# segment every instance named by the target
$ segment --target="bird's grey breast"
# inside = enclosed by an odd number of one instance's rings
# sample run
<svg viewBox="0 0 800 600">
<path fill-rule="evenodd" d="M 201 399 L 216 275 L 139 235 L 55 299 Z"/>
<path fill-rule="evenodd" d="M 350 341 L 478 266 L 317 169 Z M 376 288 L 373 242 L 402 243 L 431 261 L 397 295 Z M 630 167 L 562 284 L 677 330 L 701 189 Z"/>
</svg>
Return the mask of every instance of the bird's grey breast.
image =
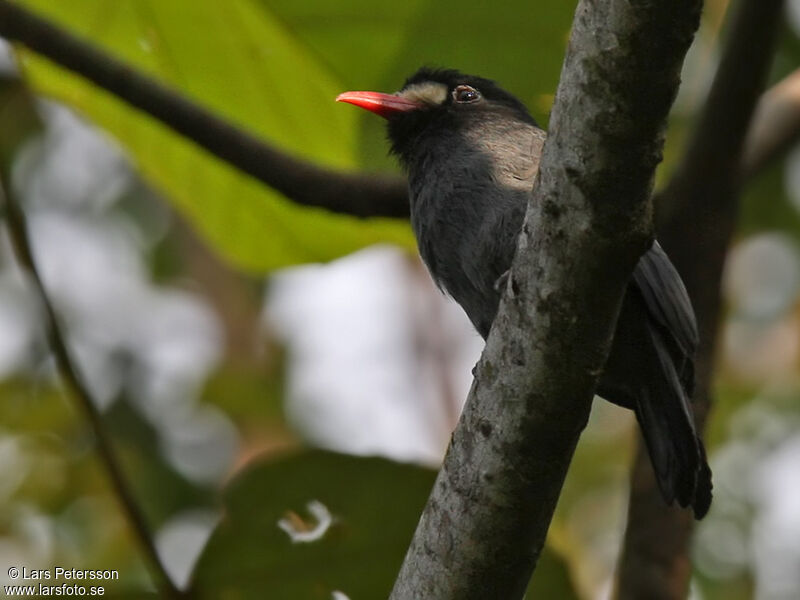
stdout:
<svg viewBox="0 0 800 600">
<path fill-rule="evenodd" d="M 525 123 L 503 121 L 489 122 L 480 128 L 465 128 L 443 137 L 410 167 L 409 175 L 412 222 L 421 255 L 435 280 L 461 304 L 479 331 L 485 335 L 496 311 L 499 294 L 493 284 L 510 266 L 528 198 L 538 169 L 539 160 L 546 133 Z"/>
</svg>

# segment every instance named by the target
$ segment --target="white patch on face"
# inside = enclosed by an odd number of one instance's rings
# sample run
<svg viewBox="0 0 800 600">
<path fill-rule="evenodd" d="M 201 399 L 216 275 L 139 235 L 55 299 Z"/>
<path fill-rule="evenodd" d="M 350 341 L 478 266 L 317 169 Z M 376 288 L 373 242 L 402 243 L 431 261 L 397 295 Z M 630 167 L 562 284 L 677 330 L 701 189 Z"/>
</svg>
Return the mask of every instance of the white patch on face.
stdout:
<svg viewBox="0 0 800 600">
<path fill-rule="evenodd" d="M 437 82 L 420 82 L 412 85 L 397 94 L 409 100 L 416 101 L 435 106 L 444 103 L 447 97 L 448 89 L 445 84 Z"/>
</svg>

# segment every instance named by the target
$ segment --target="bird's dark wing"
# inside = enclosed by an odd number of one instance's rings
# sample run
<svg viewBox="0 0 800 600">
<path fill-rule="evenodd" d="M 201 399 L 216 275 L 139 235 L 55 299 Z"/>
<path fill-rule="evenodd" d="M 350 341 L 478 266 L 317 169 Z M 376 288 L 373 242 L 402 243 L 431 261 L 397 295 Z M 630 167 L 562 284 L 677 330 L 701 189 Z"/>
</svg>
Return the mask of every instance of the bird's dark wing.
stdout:
<svg viewBox="0 0 800 600">
<path fill-rule="evenodd" d="M 707 511 L 711 501 L 712 482 L 703 446 L 694 426 L 691 401 L 694 385 L 694 356 L 698 341 L 697 326 L 687 292 L 677 272 L 660 246 L 655 242 L 651 249 L 640 258 L 622 303 L 612 346 L 598 389 L 599 394 L 608 400 L 633 409 L 637 416 L 660 489 L 667 503 L 677 500 L 681 506 L 693 505 L 696 518 L 701 518 Z"/>
<path fill-rule="evenodd" d="M 685 287 L 676 270 L 657 241 L 653 246 L 641 257 L 633 273 L 633 282 L 641 294 L 649 314 L 659 326 L 665 330 L 678 346 L 685 357 L 690 358 L 694 356 L 698 343 L 698 331 L 693 309 Z"/>
</svg>

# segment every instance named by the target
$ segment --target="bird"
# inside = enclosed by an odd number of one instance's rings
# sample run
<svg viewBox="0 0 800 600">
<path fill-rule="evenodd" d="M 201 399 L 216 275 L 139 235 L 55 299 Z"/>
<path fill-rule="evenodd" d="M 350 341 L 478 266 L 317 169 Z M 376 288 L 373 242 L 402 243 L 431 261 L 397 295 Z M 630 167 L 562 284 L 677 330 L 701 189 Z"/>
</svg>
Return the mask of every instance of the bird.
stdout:
<svg viewBox="0 0 800 600">
<path fill-rule="evenodd" d="M 533 188 L 547 134 L 537 124 L 523 103 L 492 80 L 451 69 L 424 67 L 409 77 L 397 93 L 354 91 L 341 93 L 336 100 L 361 107 L 386 119 L 390 152 L 397 157 L 407 175 L 411 222 L 421 257 L 435 282 L 461 306 L 479 334 L 485 339 L 493 322 Z M 624 294 L 607 362 L 598 380 L 597 396 L 635 412 L 663 500 L 693 510 L 696 520 L 708 513 L 712 498 L 711 472 L 703 443 L 695 427 L 691 401 L 694 385 L 694 359 L 699 337 L 693 309 L 682 279 L 656 240 L 637 262 Z"/>
</svg>

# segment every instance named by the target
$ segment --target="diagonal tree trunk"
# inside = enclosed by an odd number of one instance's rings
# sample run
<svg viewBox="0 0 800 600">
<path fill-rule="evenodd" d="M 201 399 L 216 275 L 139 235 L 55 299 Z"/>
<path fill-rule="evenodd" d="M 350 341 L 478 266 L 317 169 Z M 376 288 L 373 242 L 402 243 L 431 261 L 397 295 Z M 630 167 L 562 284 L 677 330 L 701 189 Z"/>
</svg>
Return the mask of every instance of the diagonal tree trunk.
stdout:
<svg viewBox="0 0 800 600">
<path fill-rule="evenodd" d="M 585 426 L 596 381 L 605 361 L 622 293 L 636 262 L 651 241 L 650 196 L 654 170 L 660 159 L 666 118 L 677 90 L 682 61 L 698 25 L 701 1 L 669 1 L 584 0 L 578 5 L 537 182 L 499 312 L 490 332 L 465 408 L 391 596 L 393 600 L 426 599 L 521 599 L 541 550 L 579 434 Z"/>
</svg>

